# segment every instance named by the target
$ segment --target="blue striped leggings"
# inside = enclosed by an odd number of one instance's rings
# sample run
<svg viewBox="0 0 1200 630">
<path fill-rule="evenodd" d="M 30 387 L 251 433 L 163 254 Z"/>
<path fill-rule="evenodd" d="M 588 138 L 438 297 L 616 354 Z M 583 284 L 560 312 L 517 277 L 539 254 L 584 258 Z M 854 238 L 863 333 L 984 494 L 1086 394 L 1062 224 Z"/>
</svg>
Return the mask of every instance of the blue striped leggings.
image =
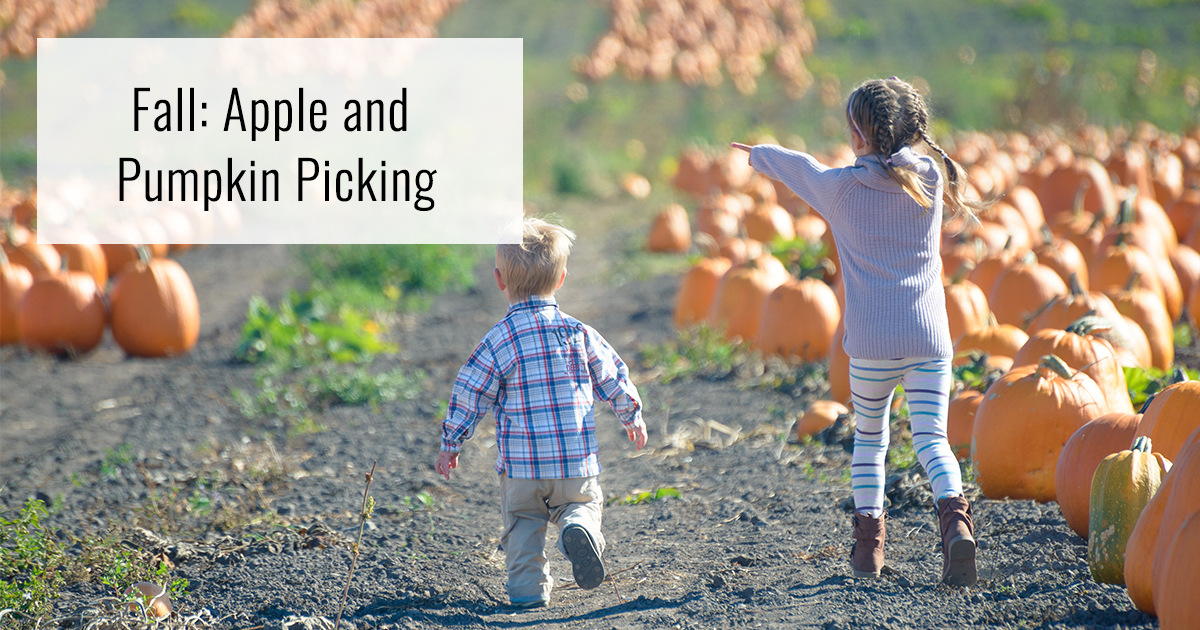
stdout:
<svg viewBox="0 0 1200 630">
<path fill-rule="evenodd" d="M 914 450 L 930 481 L 935 500 L 963 495 L 960 470 L 947 439 L 947 407 L 952 382 L 950 361 L 946 359 L 914 359 L 866 360 L 850 358 L 850 383 L 857 427 L 855 433 L 851 477 L 855 507 L 861 513 L 877 519 L 883 512 L 885 470 L 884 465 L 889 442 L 889 417 L 894 391 L 898 384 L 903 385 L 910 412 L 910 425 Z"/>
</svg>

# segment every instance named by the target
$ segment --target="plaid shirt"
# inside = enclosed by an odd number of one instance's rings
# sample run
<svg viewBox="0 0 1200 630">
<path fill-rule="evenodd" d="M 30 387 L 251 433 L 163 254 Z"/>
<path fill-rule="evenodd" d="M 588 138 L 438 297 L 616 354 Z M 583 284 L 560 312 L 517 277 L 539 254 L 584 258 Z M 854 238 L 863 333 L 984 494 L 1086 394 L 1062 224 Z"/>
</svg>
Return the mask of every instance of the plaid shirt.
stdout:
<svg viewBox="0 0 1200 630">
<path fill-rule="evenodd" d="M 559 479 L 588 477 L 600 474 L 593 408 L 596 398 L 608 402 L 626 429 L 631 429 L 641 417 L 641 401 L 624 363 L 608 343 L 594 329 L 561 312 L 554 298 L 531 297 L 510 306 L 507 315 L 487 333 L 458 373 L 443 428 L 441 449 L 459 453 L 465 440 L 471 437 L 480 418 L 489 410 L 494 412 L 498 450 L 497 471 L 515 479 Z"/>
</svg>

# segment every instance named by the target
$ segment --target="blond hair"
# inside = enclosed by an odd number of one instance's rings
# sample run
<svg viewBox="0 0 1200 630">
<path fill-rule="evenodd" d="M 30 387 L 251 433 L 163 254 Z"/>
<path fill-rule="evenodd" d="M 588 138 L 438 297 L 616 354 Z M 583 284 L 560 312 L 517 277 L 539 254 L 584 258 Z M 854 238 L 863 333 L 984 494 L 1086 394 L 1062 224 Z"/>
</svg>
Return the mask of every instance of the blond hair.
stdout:
<svg viewBox="0 0 1200 630">
<path fill-rule="evenodd" d="M 536 218 L 527 218 L 523 223 L 523 238 L 521 244 L 502 244 L 497 246 L 497 264 L 511 299 L 517 300 L 532 296 L 550 295 L 556 290 L 566 264 L 575 235 L 570 229 Z"/>
<path fill-rule="evenodd" d="M 966 198 L 966 176 L 964 170 L 932 139 L 929 129 L 929 111 L 924 99 L 914 86 L 895 77 L 866 81 L 851 93 L 847 103 L 847 118 L 874 152 L 879 155 L 888 173 L 918 204 L 927 209 L 933 205 L 920 177 L 908 169 L 892 167 L 888 158 L 905 147 L 909 147 L 922 141 L 939 154 L 942 159 L 947 181 L 943 194 L 943 202 L 952 213 L 972 219 L 976 210 L 983 209 L 987 205 Z"/>
</svg>

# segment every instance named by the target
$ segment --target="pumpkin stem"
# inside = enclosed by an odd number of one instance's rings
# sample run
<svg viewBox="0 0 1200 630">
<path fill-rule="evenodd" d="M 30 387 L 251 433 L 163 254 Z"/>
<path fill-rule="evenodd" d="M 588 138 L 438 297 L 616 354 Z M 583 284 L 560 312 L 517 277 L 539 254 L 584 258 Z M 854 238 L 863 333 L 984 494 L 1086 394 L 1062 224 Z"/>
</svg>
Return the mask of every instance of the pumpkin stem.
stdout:
<svg viewBox="0 0 1200 630">
<path fill-rule="evenodd" d="M 1039 369 L 1045 369 L 1051 371 L 1065 379 L 1069 379 L 1073 378 L 1074 374 L 1069 366 L 1059 357 L 1053 354 L 1041 356 L 1039 363 Z"/>
<path fill-rule="evenodd" d="M 1048 225 L 1042 224 L 1039 231 L 1043 242 L 1043 245 L 1048 246 L 1052 245 L 1054 241 L 1054 235 L 1052 231 Z"/>
<path fill-rule="evenodd" d="M 1129 279 L 1124 287 L 1124 292 L 1129 292 L 1133 290 L 1138 284 L 1140 280 L 1141 276 L 1141 272 L 1135 269 L 1131 274 Z"/>
<path fill-rule="evenodd" d="M 1172 372 L 1168 385 L 1171 385 L 1191 381 L 1185 370 L 1180 366 L 1176 366 Z"/>
<path fill-rule="evenodd" d="M 1021 259 L 1021 265 L 1026 266 L 1030 266 L 1037 265 L 1039 261 L 1036 254 L 1032 250 L 1025 252 Z"/>
<path fill-rule="evenodd" d="M 1090 312 L 1069 325 L 1065 331 L 1080 336 L 1092 336 L 1099 332 L 1103 332 L 1112 329 L 1112 323 L 1106 318 L 1094 315 L 1095 310 Z"/>
<path fill-rule="evenodd" d="M 1068 283 L 1071 296 L 1082 296 L 1085 294 L 1078 276 L 1078 272 L 1071 272 Z"/>
<path fill-rule="evenodd" d="M 70 269 L 69 264 L 69 254 L 65 251 L 61 253 L 61 260 L 59 272 L 63 273 L 67 273 Z"/>
<path fill-rule="evenodd" d="M 1130 225 L 1134 223 L 1135 211 L 1135 206 L 1138 190 L 1136 185 L 1130 185 L 1128 189 L 1128 195 L 1121 205 L 1118 213 L 1117 224 L 1122 225 Z"/>
<path fill-rule="evenodd" d="M 1077 216 L 1084 214 L 1084 202 L 1087 192 L 1091 185 L 1090 179 L 1082 179 L 1080 182 L 1075 194 L 1072 205 L 1073 213 Z"/>
<path fill-rule="evenodd" d="M 1151 439 L 1147 436 L 1139 436 L 1134 441 L 1130 450 L 1136 452 L 1151 453 Z"/>
<path fill-rule="evenodd" d="M 149 264 L 152 258 L 152 254 L 149 247 L 143 244 L 135 246 L 139 259 L 144 264 Z"/>
</svg>

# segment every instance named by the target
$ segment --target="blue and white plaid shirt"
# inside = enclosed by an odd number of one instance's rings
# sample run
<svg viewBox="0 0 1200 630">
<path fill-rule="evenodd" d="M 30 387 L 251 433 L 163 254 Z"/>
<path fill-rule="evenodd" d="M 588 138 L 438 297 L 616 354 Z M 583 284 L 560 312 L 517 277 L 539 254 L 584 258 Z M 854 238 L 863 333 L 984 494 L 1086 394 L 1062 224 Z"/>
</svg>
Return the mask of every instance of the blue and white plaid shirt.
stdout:
<svg viewBox="0 0 1200 630">
<path fill-rule="evenodd" d="M 554 298 L 531 297 L 510 306 L 507 315 L 488 332 L 458 373 L 443 428 L 441 450 L 459 453 L 465 440 L 471 437 L 480 418 L 490 409 L 495 414 L 498 451 L 497 471 L 515 479 L 559 479 L 589 477 L 600 474 L 593 408 L 596 399 L 607 401 L 626 429 L 632 429 L 641 417 L 641 401 L 624 362 L 596 330 L 561 312 Z"/>
</svg>

